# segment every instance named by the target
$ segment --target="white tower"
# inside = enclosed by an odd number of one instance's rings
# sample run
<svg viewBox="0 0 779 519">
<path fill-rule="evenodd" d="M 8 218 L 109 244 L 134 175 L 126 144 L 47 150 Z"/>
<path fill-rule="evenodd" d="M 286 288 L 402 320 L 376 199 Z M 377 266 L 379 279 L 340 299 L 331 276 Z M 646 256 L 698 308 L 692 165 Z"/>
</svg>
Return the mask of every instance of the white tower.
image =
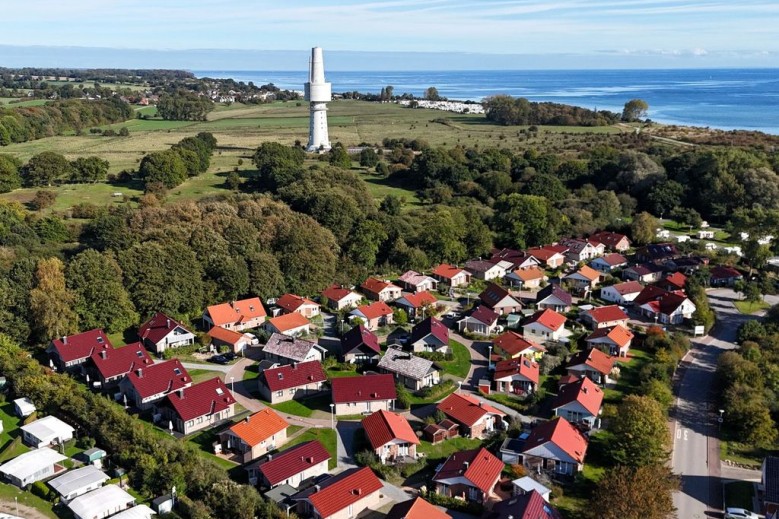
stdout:
<svg viewBox="0 0 779 519">
<path fill-rule="evenodd" d="M 329 138 L 327 120 L 327 102 L 331 101 L 331 83 L 325 82 L 323 59 L 323 52 L 321 48 L 316 47 L 312 49 L 309 70 L 309 81 L 305 83 L 305 99 L 310 102 L 310 117 L 309 138 L 307 151 L 329 150 L 331 146 Z"/>
</svg>

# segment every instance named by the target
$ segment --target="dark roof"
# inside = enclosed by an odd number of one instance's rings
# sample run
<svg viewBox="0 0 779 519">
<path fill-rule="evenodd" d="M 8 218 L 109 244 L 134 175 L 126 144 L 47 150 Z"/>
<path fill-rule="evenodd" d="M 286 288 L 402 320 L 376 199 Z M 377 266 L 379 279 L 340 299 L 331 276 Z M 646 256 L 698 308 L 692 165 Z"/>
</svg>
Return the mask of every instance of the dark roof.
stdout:
<svg viewBox="0 0 779 519">
<path fill-rule="evenodd" d="M 710 269 L 710 277 L 713 279 L 734 279 L 743 278 L 742 274 L 737 270 L 731 267 L 725 266 L 715 266 Z"/>
<path fill-rule="evenodd" d="M 601 231 L 594 234 L 590 236 L 590 239 L 602 243 L 607 247 L 612 248 L 616 247 L 623 239 L 627 238 L 625 235 L 617 233 L 605 231 Z"/>
<path fill-rule="evenodd" d="M 493 311 L 486 306 L 482 305 L 475 310 L 471 313 L 470 317 L 477 320 L 482 323 L 487 325 L 491 325 L 495 323 L 499 318 L 499 314 Z"/>
<path fill-rule="evenodd" d="M 530 492 L 507 499 L 495 504 L 490 512 L 483 519 L 563 519 L 558 511 L 548 503 L 544 499 L 536 490 L 531 490 Z"/>
<path fill-rule="evenodd" d="M 470 481 L 472 485 L 481 490 L 486 494 L 490 494 L 505 464 L 483 447 L 478 449 L 456 452 L 447 459 L 433 477 L 433 481 L 462 477 Z"/>
<path fill-rule="evenodd" d="M 319 360 L 309 361 L 310 362 L 295 363 L 264 370 L 260 376 L 262 382 L 273 392 L 324 381 L 327 379 L 325 372 Z"/>
<path fill-rule="evenodd" d="M 763 482 L 764 488 L 764 501 L 768 503 L 779 503 L 779 457 L 769 456 L 764 459 L 765 478 Z"/>
<path fill-rule="evenodd" d="M 326 518 L 338 512 L 371 494 L 380 490 L 383 486 L 382 482 L 378 479 L 369 467 L 349 469 L 323 482 L 320 490 L 312 494 L 308 498 L 320 517 Z"/>
<path fill-rule="evenodd" d="M 397 396 L 394 378 L 393 374 L 383 374 L 379 375 L 369 375 L 350 377 L 333 378 L 331 382 L 333 402 L 337 404 L 349 402 L 358 402 L 382 400 L 394 400 Z"/>
<path fill-rule="evenodd" d="M 176 320 L 161 312 L 157 312 L 154 316 L 142 325 L 139 329 L 138 335 L 142 339 L 147 339 L 156 344 L 177 328 L 180 327 L 189 333 L 191 333 Z"/>
<path fill-rule="evenodd" d="M 138 368 L 128 373 L 126 379 L 135 389 L 142 398 L 146 398 L 156 394 L 171 392 L 191 385 L 192 380 L 187 371 L 178 359 L 172 359 L 161 363 L 142 368 Z"/>
<path fill-rule="evenodd" d="M 106 345 L 113 347 L 102 329 L 95 329 L 73 335 L 52 340 L 51 344 L 56 351 L 63 362 L 65 363 L 80 359 L 84 359 L 90 356 L 93 351 Z"/>
<path fill-rule="evenodd" d="M 354 352 L 356 350 L 370 350 L 378 354 L 382 353 L 378 338 L 375 334 L 362 325 L 358 325 L 346 332 L 341 338 L 341 353 L 344 355 Z"/>
<path fill-rule="evenodd" d="M 511 297 L 509 292 L 502 287 L 494 283 L 490 283 L 484 291 L 479 294 L 479 298 L 489 307 L 492 308 L 507 296 Z"/>
<path fill-rule="evenodd" d="M 431 334 L 444 344 L 448 344 L 449 338 L 449 330 L 441 321 L 431 316 L 421 322 L 416 324 L 412 329 L 411 338 L 411 342 L 413 343 Z"/>
<path fill-rule="evenodd" d="M 144 347 L 139 341 L 120 348 L 113 348 L 107 345 L 95 350 L 90 357 L 91 360 L 103 379 L 107 379 L 125 374 L 141 366 L 141 368 L 152 365 L 153 361 Z"/>
<path fill-rule="evenodd" d="M 649 275 L 663 272 L 664 268 L 655 264 L 651 263 L 645 263 L 629 267 L 626 271 L 632 271 L 641 276 Z"/>
<path fill-rule="evenodd" d="M 206 415 L 215 414 L 227 409 L 236 402 L 232 395 L 224 383 L 217 377 L 213 378 L 166 395 L 167 402 L 176 412 L 179 417 L 185 422 Z"/>
<path fill-rule="evenodd" d="M 272 486 L 278 484 L 308 468 L 330 459 L 330 455 L 322 444 L 316 440 L 312 440 L 294 446 L 268 457 L 267 461 L 262 462 L 258 465 L 258 469 L 265 477 Z"/>
<path fill-rule="evenodd" d="M 659 244 L 649 244 L 637 250 L 637 257 L 645 258 L 651 260 L 656 260 L 670 258 L 677 256 L 679 254 L 675 245 L 671 243 L 663 243 Z"/>
<path fill-rule="evenodd" d="M 555 283 L 551 283 L 539 291 L 536 296 L 536 303 L 540 302 L 549 297 L 553 296 L 563 302 L 565 306 L 570 306 L 572 303 L 572 296 Z"/>
</svg>

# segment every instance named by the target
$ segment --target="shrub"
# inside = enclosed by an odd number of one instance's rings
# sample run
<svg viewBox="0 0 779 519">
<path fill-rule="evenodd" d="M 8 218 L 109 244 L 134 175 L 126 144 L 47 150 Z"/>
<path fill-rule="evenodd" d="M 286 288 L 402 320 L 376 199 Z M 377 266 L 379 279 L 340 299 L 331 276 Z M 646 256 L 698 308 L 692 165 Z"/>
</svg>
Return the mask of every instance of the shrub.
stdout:
<svg viewBox="0 0 779 519">
<path fill-rule="evenodd" d="M 50 496 L 50 491 L 46 484 L 42 481 L 37 481 L 32 484 L 30 489 L 33 494 L 45 500 L 49 500 Z"/>
<path fill-rule="evenodd" d="M 34 199 L 30 203 L 31 207 L 35 210 L 42 210 L 51 207 L 55 203 L 57 194 L 52 191 L 38 190 L 35 195 Z"/>
</svg>

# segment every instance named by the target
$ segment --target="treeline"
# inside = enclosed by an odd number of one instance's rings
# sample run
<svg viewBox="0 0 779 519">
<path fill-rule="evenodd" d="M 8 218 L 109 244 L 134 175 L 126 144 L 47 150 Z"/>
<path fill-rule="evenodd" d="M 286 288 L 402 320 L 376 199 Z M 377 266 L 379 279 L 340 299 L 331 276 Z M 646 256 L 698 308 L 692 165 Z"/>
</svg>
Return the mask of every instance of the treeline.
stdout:
<svg viewBox="0 0 779 519">
<path fill-rule="evenodd" d="M 0 145 L 5 146 L 10 144 L 23 142 L 61 134 L 68 131 L 73 131 L 80 133 L 84 128 L 109 124 L 125 121 L 132 116 L 132 110 L 128 104 L 117 98 L 113 97 L 107 99 L 95 100 L 65 100 L 53 101 L 43 106 L 31 107 L 20 107 L 8 109 L 0 108 Z"/>
<path fill-rule="evenodd" d="M 196 136 L 184 138 L 168 150 L 153 152 L 143 157 L 139 169 L 139 177 L 144 181 L 146 192 L 158 192 L 176 187 L 182 183 L 189 177 L 195 176 L 208 170 L 212 154 L 216 147 L 217 141 L 210 132 L 200 132 Z"/>
<path fill-rule="evenodd" d="M 595 111 L 575 106 L 546 102 L 532 102 L 524 98 L 515 98 L 505 95 L 498 95 L 487 98 L 484 102 L 487 120 L 504 125 L 550 125 L 573 126 L 601 126 L 613 124 L 620 120 L 620 115 L 609 111 Z"/>
<path fill-rule="evenodd" d="M 199 455 L 194 447 L 187 443 L 155 432 L 106 396 L 91 392 L 82 384 L 70 377 L 50 372 L 6 336 L 0 336 L 0 368 L 13 394 L 30 398 L 42 412 L 59 416 L 78 427 L 79 436 L 87 435 L 108 452 L 112 462 L 128 471 L 131 485 L 143 494 L 153 497 L 169 493 L 174 486 L 179 496 L 177 512 L 188 518 L 229 517 L 239 519 L 251 519 L 258 516 L 283 518 L 275 508 L 266 505 L 254 487 L 237 483 L 229 478 L 224 469 Z"/>
<path fill-rule="evenodd" d="M 164 120 L 180 120 L 205 121 L 208 113 L 214 109 L 214 103 L 207 97 L 187 92 L 183 90 L 170 94 L 163 94 L 160 98 L 157 104 L 157 112 Z"/>
<path fill-rule="evenodd" d="M 190 72 L 181 70 L 155 69 L 79 69 L 57 68 L 36 68 L 32 67 L 18 68 L 10 68 L 0 67 L 0 86 L 7 88 L 26 88 L 33 89 L 42 81 L 50 77 L 55 79 L 64 78 L 72 79 L 76 82 L 125 83 L 142 84 L 150 82 L 161 82 L 175 80 L 193 79 L 195 75 Z"/>
</svg>

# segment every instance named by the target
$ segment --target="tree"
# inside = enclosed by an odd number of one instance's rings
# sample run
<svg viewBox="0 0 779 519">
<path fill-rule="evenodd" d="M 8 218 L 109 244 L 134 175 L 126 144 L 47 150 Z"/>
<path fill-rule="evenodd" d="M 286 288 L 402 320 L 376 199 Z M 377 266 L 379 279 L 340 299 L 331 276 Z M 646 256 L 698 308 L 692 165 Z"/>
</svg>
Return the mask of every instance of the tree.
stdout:
<svg viewBox="0 0 779 519">
<path fill-rule="evenodd" d="M 257 186 L 274 192 L 284 186 L 292 183 L 302 175 L 302 166 L 305 159 L 305 153 L 301 148 L 290 147 L 274 142 L 265 142 L 257 148 L 253 157 L 253 162 L 258 171 Z"/>
<path fill-rule="evenodd" d="M 359 158 L 359 162 L 361 167 L 372 168 L 376 167 L 379 161 L 378 155 L 374 149 L 370 147 L 366 147 L 361 150 Z"/>
<path fill-rule="evenodd" d="M 622 114 L 622 121 L 631 122 L 637 121 L 646 117 L 649 107 L 646 101 L 639 99 L 633 99 L 625 103 Z"/>
<path fill-rule="evenodd" d="M 667 425 L 667 419 L 660 404 L 652 398 L 644 396 L 630 395 L 623 400 L 610 424 L 610 430 L 614 437 L 611 449 L 611 455 L 617 463 L 632 466 L 644 466 L 663 463 L 669 454 L 669 441 Z"/>
<path fill-rule="evenodd" d="M 188 92 L 182 90 L 172 94 L 163 94 L 160 98 L 157 104 L 158 113 L 164 120 L 182 120 L 205 121 L 208 113 L 214 109 L 214 103 L 207 97 Z"/>
<path fill-rule="evenodd" d="M 107 161 L 95 156 L 88 157 L 80 157 L 71 163 L 72 168 L 71 181 L 84 183 L 89 182 L 95 182 L 106 178 L 110 164 Z"/>
<path fill-rule="evenodd" d="M 761 244 L 754 238 L 750 238 L 745 244 L 743 250 L 744 258 L 750 267 L 750 278 L 754 269 L 760 269 L 764 267 L 767 261 L 771 256 L 771 251 L 768 245 Z"/>
<path fill-rule="evenodd" d="M 402 207 L 404 203 L 404 199 L 396 195 L 388 194 L 382 200 L 379 207 L 379 211 L 388 215 L 393 216 L 397 216 L 401 214 Z"/>
<path fill-rule="evenodd" d="M 38 211 L 48 208 L 52 206 L 56 200 L 57 194 L 52 191 L 42 190 L 38 190 L 35 195 L 33 199 L 30 203 L 31 208 Z"/>
<path fill-rule="evenodd" d="M 227 174 L 225 181 L 225 187 L 233 191 L 237 191 L 240 189 L 241 181 L 239 173 L 235 171 L 232 171 Z"/>
<path fill-rule="evenodd" d="M 20 175 L 21 165 L 20 161 L 14 156 L 6 154 L 0 154 L 0 193 L 5 193 L 21 187 L 22 180 Z"/>
<path fill-rule="evenodd" d="M 171 189 L 179 185 L 185 181 L 187 177 L 187 168 L 180 154 L 172 150 L 164 150 L 166 151 L 153 152 L 147 155 L 142 159 L 139 170 L 139 174 L 147 185 L 156 182 L 162 183 L 166 188 Z"/>
<path fill-rule="evenodd" d="M 78 332 L 78 317 L 73 308 L 75 300 L 74 295 L 66 288 L 64 272 L 64 266 L 58 258 L 39 259 L 36 274 L 36 286 L 30 292 L 30 317 L 39 340 L 47 341 L 53 338 Z"/>
<path fill-rule="evenodd" d="M 512 193 L 508 195 L 503 195 L 496 201 L 492 228 L 496 231 L 498 245 L 510 247 L 523 248 L 551 243 L 557 239 L 557 235 L 564 222 L 564 217 L 554 209 L 548 199 L 537 196 Z"/>
<path fill-rule="evenodd" d="M 607 470 L 595 488 L 588 515 L 594 519 L 665 519 L 672 516 L 675 510 L 671 494 L 679 489 L 679 478 L 671 473 L 669 468 L 661 464 L 655 464 L 640 467 L 618 466 Z"/>
<path fill-rule="evenodd" d="M 66 268 L 67 287 L 75 294 L 74 309 L 78 315 L 81 324 L 85 329 L 102 328 L 111 333 L 122 332 L 131 326 L 138 323 L 139 317 L 123 285 L 121 269 L 112 254 L 100 253 L 92 249 L 88 249 L 73 258 Z"/>
<path fill-rule="evenodd" d="M 436 87 L 429 87 L 425 90 L 425 94 L 424 96 L 426 100 L 434 101 L 438 101 L 442 99 L 441 98 L 438 91 Z"/>
<path fill-rule="evenodd" d="M 328 160 L 330 165 L 331 165 L 345 169 L 350 169 L 352 164 L 352 160 L 346 149 L 341 142 L 337 142 L 331 149 L 329 152 L 329 156 Z"/>
<path fill-rule="evenodd" d="M 36 155 L 31 158 L 23 170 L 23 178 L 25 185 L 32 186 L 50 186 L 56 180 L 70 177 L 71 167 L 70 162 L 61 154 L 47 151 Z"/>
<path fill-rule="evenodd" d="M 643 245 L 650 243 L 654 239 L 658 225 L 658 221 L 650 214 L 646 212 L 642 212 L 635 216 L 631 225 L 631 233 L 633 240 L 636 244 Z"/>
<path fill-rule="evenodd" d="M 680 206 L 685 193 L 685 187 L 677 182 L 671 180 L 666 182 L 659 182 L 652 187 L 648 195 L 647 199 L 650 205 L 651 211 L 655 214 L 661 215 L 668 214 L 671 210 Z"/>
<path fill-rule="evenodd" d="M 406 311 L 401 308 L 396 308 L 393 312 L 393 319 L 395 323 L 399 326 L 405 326 L 408 322 L 408 315 Z"/>
</svg>

